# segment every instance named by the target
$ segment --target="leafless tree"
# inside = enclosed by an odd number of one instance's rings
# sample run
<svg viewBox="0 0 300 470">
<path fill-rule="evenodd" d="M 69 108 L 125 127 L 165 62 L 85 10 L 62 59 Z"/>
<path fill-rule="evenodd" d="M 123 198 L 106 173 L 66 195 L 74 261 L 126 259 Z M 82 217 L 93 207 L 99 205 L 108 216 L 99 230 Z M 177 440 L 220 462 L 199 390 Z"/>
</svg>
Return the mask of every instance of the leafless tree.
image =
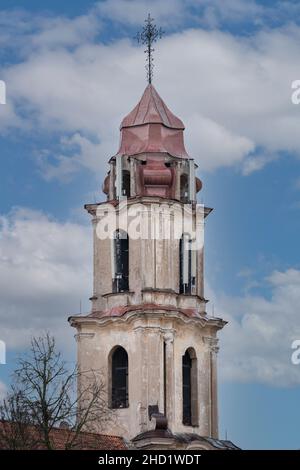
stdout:
<svg viewBox="0 0 300 470">
<path fill-rule="evenodd" d="M 101 430 L 101 426 L 113 417 L 107 407 L 105 388 L 100 371 L 78 371 L 77 367 L 70 371 L 60 352 L 57 352 L 54 338 L 48 334 L 41 337 L 32 339 L 30 353 L 19 358 L 18 366 L 13 375 L 13 383 L 10 393 L 0 406 L 0 418 L 2 422 L 0 429 L 0 447 L 13 448 L 34 448 L 55 449 L 54 430 L 64 425 L 64 448 L 69 449 L 79 447 L 83 431 L 93 432 Z M 83 379 L 83 374 L 85 380 L 80 380 L 81 388 L 77 386 L 79 378 Z"/>
<path fill-rule="evenodd" d="M 13 388 L 0 405 L 0 418 L 1 422 L 0 429 L 0 448 L 2 448 L 14 450 L 35 448 L 35 443 L 32 435 L 28 431 L 31 427 L 33 423 L 29 412 L 25 409 L 23 397 L 21 392 Z"/>
</svg>

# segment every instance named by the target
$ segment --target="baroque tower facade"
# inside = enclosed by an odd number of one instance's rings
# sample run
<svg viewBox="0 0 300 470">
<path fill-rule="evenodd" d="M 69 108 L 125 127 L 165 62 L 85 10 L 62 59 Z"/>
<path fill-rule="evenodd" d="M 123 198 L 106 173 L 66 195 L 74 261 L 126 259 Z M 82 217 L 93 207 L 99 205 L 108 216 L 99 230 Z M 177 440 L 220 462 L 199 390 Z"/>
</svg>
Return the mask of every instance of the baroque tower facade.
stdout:
<svg viewBox="0 0 300 470">
<path fill-rule="evenodd" d="M 168 437 L 184 433 L 218 439 L 217 376 L 217 333 L 226 323 L 222 319 L 211 317 L 206 313 L 203 266 L 204 246 L 204 221 L 212 209 L 197 203 L 196 196 L 203 184 L 195 175 L 197 166 L 184 147 L 184 124 L 168 108 L 153 86 L 149 84 L 137 106 L 122 120 L 119 152 L 109 160 L 109 171 L 102 185 L 107 201 L 84 206 L 92 218 L 94 237 L 94 280 L 91 312 L 86 315 L 72 315 L 68 322 L 77 329 L 78 365 L 80 371 L 101 370 L 107 393 L 107 407 L 114 410 L 114 419 L 105 425 L 104 432 L 122 436 L 137 443 L 155 437 L 155 428 Z"/>
</svg>

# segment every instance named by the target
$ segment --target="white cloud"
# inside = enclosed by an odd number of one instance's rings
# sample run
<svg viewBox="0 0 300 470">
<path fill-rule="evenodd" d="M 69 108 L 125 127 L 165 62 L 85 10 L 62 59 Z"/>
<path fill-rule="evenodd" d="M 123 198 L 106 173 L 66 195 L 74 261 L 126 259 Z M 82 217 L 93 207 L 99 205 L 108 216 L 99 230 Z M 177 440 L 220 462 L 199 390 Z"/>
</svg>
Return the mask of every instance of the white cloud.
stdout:
<svg viewBox="0 0 300 470">
<path fill-rule="evenodd" d="M 201 20 L 202 23 L 212 27 L 217 27 L 224 23 L 238 23 L 246 21 L 253 21 L 254 23 L 259 23 L 261 19 L 265 14 L 266 8 L 252 0 L 246 2 L 242 0 L 226 0 L 221 2 L 217 0 L 198 0 L 197 3 L 203 7 L 203 17 Z"/>
<path fill-rule="evenodd" d="M 87 168 L 93 171 L 100 177 L 101 173 L 104 169 L 110 154 L 111 142 L 104 139 L 101 143 L 90 140 L 79 133 L 75 133 L 69 137 L 63 137 L 60 141 L 62 153 L 53 155 L 46 149 L 41 151 L 38 156 L 38 162 L 40 170 L 46 180 L 51 180 L 57 178 L 62 181 L 69 181 L 75 173 L 82 167 Z M 103 178 L 104 173 L 101 174 Z"/>
<path fill-rule="evenodd" d="M 100 12 L 101 17 L 126 25 L 131 25 L 140 26 L 150 11 L 158 24 L 165 26 L 169 29 L 175 26 L 182 26 L 187 22 L 195 26 L 200 24 L 207 28 L 219 28 L 223 26 L 234 25 L 239 24 L 243 32 L 247 31 L 243 28 L 247 24 L 253 28 L 263 26 L 263 25 L 272 27 L 295 21 L 299 17 L 300 7 L 299 2 L 289 1 L 282 2 L 275 1 L 268 5 L 254 0 L 167 0 L 162 1 L 158 0 L 104 0 L 97 3 L 96 11 Z"/>
<path fill-rule="evenodd" d="M 211 170 L 223 166 L 230 166 L 240 162 L 251 152 L 255 150 L 255 144 L 249 139 L 245 137 L 237 135 L 210 119 L 195 113 L 186 124 L 187 128 L 186 135 L 186 140 L 189 145 L 189 150 L 192 155 L 196 157 L 202 169 Z"/>
<path fill-rule="evenodd" d="M 269 163 L 277 158 L 277 157 L 276 153 L 272 155 L 252 155 L 245 159 L 243 163 L 242 170 L 242 174 L 245 175 L 249 175 L 254 172 L 258 171 L 262 169 Z"/>
<path fill-rule="evenodd" d="M 72 339 L 74 332 L 67 323 L 68 314 L 78 313 L 81 299 L 86 312 L 89 307 L 87 302 L 92 286 L 91 230 L 87 227 L 72 223 L 60 223 L 48 217 L 44 214 L 26 209 L 17 209 L 11 213 L 0 218 L 0 321 L 1 339 L 5 341 L 8 349 L 21 347 L 28 344 L 31 335 L 48 330 L 55 334 L 60 344 L 74 346 Z"/>
<path fill-rule="evenodd" d="M 7 101 L 5 105 L 0 104 L 0 136 L 4 136 L 7 135 L 10 128 L 20 128 L 28 131 L 28 126 L 24 120 L 17 114 L 13 105 L 11 101 Z"/>
<path fill-rule="evenodd" d="M 186 146 L 192 156 L 197 156 L 200 169 L 214 169 L 222 166 L 239 165 L 246 174 L 259 169 L 283 151 L 289 151 L 300 157 L 300 143 L 298 135 L 299 109 L 290 102 L 290 83 L 297 77 L 298 69 L 295 59 L 300 53 L 300 28 L 291 26 L 281 30 L 270 30 L 250 37 L 240 38 L 216 31 L 189 30 L 165 37 L 157 47 L 155 85 L 169 107 L 187 123 Z M 144 59 L 141 49 L 136 47 L 128 40 L 120 40 L 105 45 L 86 40 L 69 49 L 63 36 L 54 51 L 52 41 L 35 39 L 43 44 L 42 50 L 35 48 L 20 62 L 5 69 L 3 75 L 7 83 L 9 103 L 15 106 L 10 110 L 20 117 L 13 124 L 19 127 L 22 116 L 28 128 L 61 133 L 63 146 L 54 156 L 54 168 L 49 168 L 49 158 L 43 167 L 47 178 L 69 176 L 82 166 L 95 170 L 104 166 L 111 155 L 117 151 L 119 136 L 118 126 L 123 116 L 131 110 L 142 94 L 144 79 Z M 65 151 L 64 141 L 77 142 L 74 154 Z M 267 158 L 256 154 L 257 147 Z M 57 20 L 57 28 L 64 26 Z"/>
<path fill-rule="evenodd" d="M 216 316 L 223 316 L 229 323 L 220 335 L 220 374 L 223 379 L 247 382 L 259 382 L 282 387 L 300 385 L 300 368 L 291 363 L 291 355 L 293 351 L 291 347 L 292 341 L 300 338 L 300 318 L 299 314 L 300 296 L 300 271 L 292 268 L 282 272 L 275 271 L 266 279 L 271 289 L 271 296 L 254 295 L 248 294 L 243 297 L 230 297 L 220 294 L 214 301 L 216 306 L 215 311 Z M 211 293 L 213 300 L 215 294 Z"/>
<path fill-rule="evenodd" d="M 241 0 L 165 0 L 162 2 L 159 0 L 129 0 L 106 0 L 98 3 L 98 10 L 103 17 L 125 24 L 136 25 L 141 25 L 149 12 L 151 12 L 151 16 L 155 18 L 156 22 L 169 28 L 175 25 L 181 25 L 188 20 L 194 23 L 200 23 L 209 27 L 216 27 L 224 23 L 238 23 L 244 21 L 251 21 L 259 22 L 260 18 L 266 16 L 266 12 L 269 10 L 252 0 L 245 1 Z"/>
<path fill-rule="evenodd" d="M 186 18 L 190 14 L 187 8 L 189 2 L 185 0 L 164 0 L 163 2 L 160 0 L 138 0 L 107 0 L 98 3 L 98 10 L 101 16 L 121 23 L 139 26 L 142 25 L 149 12 L 151 12 L 151 17 L 154 17 L 156 22 L 163 26 L 167 26 L 181 24 Z"/>
<path fill-rule="evenodd" d="M 38 13 L 34 14 L 22 9 L 13 9 L 11 10 L 0 10 L 0 45 L 23 56 L 32 53 L 33 50 L 46 48 L 51 49 L 59 47 L 70 47 L 82 44 L 93 39 L 97 34 L 101 28 L 101 19 L 94 14 L 93 8 L 86 14 L 74 18 L 70 18 L 63 16 L 55 16 L 48 13 Z"/>
<path fill-rule="evenodd" d="M 131 0 L 108 0 L 97 4 L 84 15 L 72 18 L 42 15 L 30 17 L 25 11 L 0 12 L 0 42 L 5 50 L 16 47 L 20 55 L 16 64 L 3 68 L 2 76 L 7 82 L 8 104 L 0 109 L 0 132 L 12 127 L 18 127 L 33 133 L 37 130 L 60 132 L 62 145 L 60 150 L 40 149 L 38 162 L 46 179 L 68 179 L 83 166 L 94 171 L 102 168 L 110 156 L 116 152 L 118 144 L 118 126 L 123 116 L 131 110 L 141 96 L 144 82 L 144 59 L 141 48 L 136 48 L 129 39 L 103 44 L 96 36 L 102 30 L 104 18 L 131 24 L 141 23 L 150 2 Z M 166 102 L 187 124 L 186 145 L 192 155 L 198 157 L 199 169 L 212 170 L 221 166 L 238 165 L 246 175 L 259 170 L 283 152 L 290 151 L 296 156 L 300 156 L 300 143 L 298 137 L 299 108 L 290 104 L 290 84 L 298 75 L 298 67 L 295 59 L 300 53 L 300 27 L 290 25 L 283 28 L 264 30 L 242 38 L 214 30 L 191 29 L 164 37 L 156 48 L 155 84 Z M 230 0 L 220 2 L 201 0 L 196 3 L 202 22 L 205 10 L 216 23 L 229 16 L 234 20 L 264 14 L 266 9 L 253 2 Z M 171 19 L 184 22 L 193 10 L 191 1 L 168 0 L 162 3 L 155 0 L 151 5 L 151 13 L 162 21 Z M 17 34 L 14 34 L 13 24 L 17 24 Z"/>
<path fill-rule="evenodd" d="M 31 41 L 32 47 L 45 48 L 66 47 L 80 45 L 93 40 L 100 28 L 100 23 L 98 18 L 91 14 L 87 14 L 73 19 L 54 17 L 46 18 L 39 23 L 40 30 L 38 33 L 31 36 Z"/>
</svg>

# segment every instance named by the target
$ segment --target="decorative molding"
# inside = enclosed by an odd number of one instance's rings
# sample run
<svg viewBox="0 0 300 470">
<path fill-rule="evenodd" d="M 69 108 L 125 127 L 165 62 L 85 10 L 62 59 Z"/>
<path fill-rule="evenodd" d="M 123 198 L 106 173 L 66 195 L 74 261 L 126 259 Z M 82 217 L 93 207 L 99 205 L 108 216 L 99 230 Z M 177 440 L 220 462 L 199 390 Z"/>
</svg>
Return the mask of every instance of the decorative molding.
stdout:
<svg viewBox="0 0 300 470">
<path fill-rule="evenodd" d="M 168 344 L 172 344 L 174 342 L 175 330 L 169 330 L 168 332 L 163 335 L 163 337 L 164 341 Z"/>
<path fill-rule="evenodd" d="M 158 288 L 148 287 L 144 287 L 141 291 L 143 294 L 144 292 L 147 293 L 151 292 L 155 293 L 170 294 L 178 295 L 176 291 L 174 289 L 166 288 Z"/>
<path fill-rule="evenodd" d="M 78 341 L 82 339 L 93 339 L 95 335 L 95 333 L 78 333 L 74 335 L 74 336 L 77 342 Z"/>
<path fill-rule="evenodd" d="M 158 325 L 159 326 L 150 326 L 146 325 L 146 326 L 139 325 L 135 327 L 134 326 L 133 331 L 140 331 L 140 330 L 144 331 L 148 331 L 153 330 L 153 333 L 157 333 L 158 332 L 163 335 L 163 336 L 165 340 L 165 336 L 171 335 L 170 336 L 169 342 L 170 341 L 172 336 L 172 342 L 174 339 L 174 334 L 175 330 L 163 327 Z"/>
<path fill-rule="evenodd" d="M 171 312 L 167 312 L 163 310 L 158 309 L 155 313 L 146 311 L 144 308 L 139 311 L 130 312 L 118 317 L 106 317 L 98 318 L 87 316 L 73 316 L 69 317 L 70 324 L 75 327 L 80 324 L 84 324 L 89 325 L 94 324 L 100 326 L 98 327 L 106 326 L 111 323 L 130 323 L 137 319 L 147 320 L 156 316 L 156 318 L 160 317 L 164 319 L 176 319 L 185 324 L 191 324 L 202 329 L 209 326 L 218 330 L 224 327 L 228 323 L 218 318 L 196 317 L 190 318 L 175 310 Z"/>
<path fill-rule="evenodd" d="M 134 292 L 132 291 L 126 291 L 122 292 L 108 292 L 104 294 L 103 294 L 100 296 L 104 298 L 113 297 L 118 297 L 116 296 L 124 297 L 130 295 L 128 296 L 133 296 L 134 294 Z"/>
</svg>

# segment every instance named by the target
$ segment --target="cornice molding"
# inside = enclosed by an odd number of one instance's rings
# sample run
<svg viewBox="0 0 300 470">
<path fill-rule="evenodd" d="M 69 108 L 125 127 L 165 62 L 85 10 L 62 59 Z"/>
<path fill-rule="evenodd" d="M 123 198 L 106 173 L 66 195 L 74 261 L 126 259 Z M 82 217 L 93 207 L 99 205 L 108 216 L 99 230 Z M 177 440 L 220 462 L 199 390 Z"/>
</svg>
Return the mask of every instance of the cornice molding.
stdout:
<svg viewBox="0 0 300 470">
<path fill-rule="evenodd" d="M 89 316 L 72 316 L 68 318 L 70 325 L 76 328 L 80 325 L 91 325 L 93 324 L 101 327 L 114 323 L 131 323 L 135 320 L 143 320 L 147 321 L 155 316 L 165 319 L 175 319 L 186 325 L 190 324 L 202 329 L 208 327 L 218 330 L 223 328 L 227 322 L 221 319 L 210 317 L 188 317 L 175 309 L 167 312 L 158 308 L 153 314 L 153 310 L 150 311 L 141 307 L 141 310 L 137 310 L 132 312 L 129 312 L 119 317 L 100 317 L 100 318 Z"/>
<path fill-rule="evenodd" d="M 80 332 L 74 335 L 77 342 L 82 339 L 93 339 L 95 335 L 95 333 L 84 333 Z"/>
</svg>

